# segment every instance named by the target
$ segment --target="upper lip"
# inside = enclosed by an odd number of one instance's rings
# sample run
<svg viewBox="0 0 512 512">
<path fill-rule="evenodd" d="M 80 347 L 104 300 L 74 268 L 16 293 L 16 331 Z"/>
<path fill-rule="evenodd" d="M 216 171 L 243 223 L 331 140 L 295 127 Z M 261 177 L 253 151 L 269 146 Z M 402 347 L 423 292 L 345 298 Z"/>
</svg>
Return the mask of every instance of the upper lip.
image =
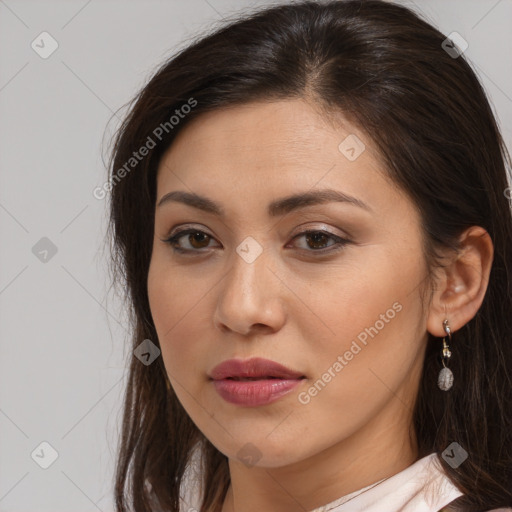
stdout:
<svg viewBox="0 0 512 512">
<path fill-rule="evenodd" d="M 224 379 L 230 377 L 272 377 L 292 379 L 297 379 L 305 376 L 301 373 L 290 369 L 274 361 L 262 358 L 252 358 L 247 360 L 235 359 L 226 360 L 213 368 L 209 376 L 215 380 Z"/>
</svg>

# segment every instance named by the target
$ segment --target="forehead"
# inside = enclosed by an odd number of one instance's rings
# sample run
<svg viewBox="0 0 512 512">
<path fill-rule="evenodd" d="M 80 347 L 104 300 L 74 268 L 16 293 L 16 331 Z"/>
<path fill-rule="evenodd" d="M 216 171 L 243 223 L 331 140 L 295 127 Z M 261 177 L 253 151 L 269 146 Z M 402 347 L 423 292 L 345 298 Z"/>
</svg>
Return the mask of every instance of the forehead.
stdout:
<svg viewBox="0 0 512 512">
<path fill-rule="evenodd" d="M 170 150 L 174 154 L 173 159 L 211 154 L 228 159 L 227 150 L 243 150 L 246 157 L 259 155 L 264 158 L 292 159 L 296 154 L 298 159 L 301 154 L 313 150 L 319 151 L 334 147 L 334 150 L 344 137 L 352 133 L 360 133 L 358 129 L 340 116 L 340 127 L 335 128 L 326 121 L 310 103 L 299 99 L 268 102 L 256 102 L 235 106 L 201 114 L 183 129 L 175 139 Z M 185 155 L 192 147 L 201 148 L 201 155 Z"/>
<path fill-rule="evenodd" d="M 335 126 L 321 115 L 318 109 L 304 100 L 285 100 L 270 102 L 256 102 L 200 114 L 180 131 L 162 158 L 158 172 L 158 187 L 157 200 L 169 191 L 177 189 L 190 191 L 224 200 L 227 194 L 235 192 L 239 200 L 251 201 L 251 196 L 279 197 L 293 192 L 310 190 L 314 187 L 331 187 L 360 198 L 378 208 L 388 208 L 391 201 L 397 201 L 398 191 L 390 184 L 379 158 L 369 137 L 358 128 L 340 116 L 339 126 Z M 351 160 L 342 152 L 344 142 L 354 136 L 365 145 L 357 159 Z"/>
</svg>

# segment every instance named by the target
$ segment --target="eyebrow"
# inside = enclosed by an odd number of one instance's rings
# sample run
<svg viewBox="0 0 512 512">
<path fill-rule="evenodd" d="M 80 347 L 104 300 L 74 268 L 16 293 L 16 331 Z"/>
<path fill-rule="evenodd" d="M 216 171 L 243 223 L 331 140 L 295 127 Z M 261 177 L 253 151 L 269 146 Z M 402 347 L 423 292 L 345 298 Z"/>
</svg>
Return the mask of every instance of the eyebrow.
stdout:
<svg viewBox="0 0 512 512">
<path fill-rule="evenodd" d="M 333 189 L 321 189 L 292 195 L 276 200 L 269 204 L 268 209 L 268 215 L 272 217 L 282 216 L 292 211 L 309 206 L 333 202 L 338 202 L 350 204 L 366 210 L 370 212 L 374 212 L 372 208 L 361 200 L 357 198 Z M 172 202 L 179 202 L 221 217 L 225 217 L 225 211 L 220 204 L 206 197 L 193 193 L 182 191 L 173 191 L 164 195 L 159 201 L 157 207 Z"/>
</svg>

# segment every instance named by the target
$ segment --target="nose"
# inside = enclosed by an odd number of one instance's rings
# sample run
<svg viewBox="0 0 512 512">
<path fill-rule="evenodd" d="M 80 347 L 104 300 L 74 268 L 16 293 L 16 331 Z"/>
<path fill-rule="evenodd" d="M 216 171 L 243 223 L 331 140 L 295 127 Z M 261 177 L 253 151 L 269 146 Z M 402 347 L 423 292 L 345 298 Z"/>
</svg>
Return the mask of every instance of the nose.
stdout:
<svg viewBox="0 0 512 512">
<path fill-rule="evenodd" d="M 232 266 L 219 285 L 217 303 L 214 318 L 214 325 L 223 332 L 235 332 L 247 336 L 254 332 L 262 333 L 266 332 L 270 333 L 278 331 L 285 322 L 285 314 L 283 301 L 286 288 L 274 271 L 269 267 L 273 267 L 268 256 L 264 250 L 254 261 L 248 262 L 235 251 L 232 256 Z"/>
</svg>

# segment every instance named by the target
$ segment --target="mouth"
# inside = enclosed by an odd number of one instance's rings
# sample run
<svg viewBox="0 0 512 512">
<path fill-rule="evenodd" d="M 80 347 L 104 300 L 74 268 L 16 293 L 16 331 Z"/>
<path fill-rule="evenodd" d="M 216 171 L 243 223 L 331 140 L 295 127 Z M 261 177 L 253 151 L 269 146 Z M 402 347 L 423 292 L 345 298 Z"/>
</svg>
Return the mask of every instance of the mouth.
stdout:
<svg viewBox="0 0 512 512">
<path fill-rule="evenodd" d="M 238 376 L 235 376 L 231 377 L 226 377 L 225 380 L 246 381 L 269 380 L 300 380 L 305 378 L 305 376 L 298 377 L 291 379 L 286 377 L 268 376 L 246 377 Z"/>
<path fill-rule="evenodd" d="M 212 383 L 218 395 L 227 402 L 240 407 L 254 407 L 265 406 L 283 398 L 298 387 L 306 377 L 302 376 L 278 376 L 260 375 L 258 376 L 225 376 L 222 378 L 212 379 Z"/>
<path fill-rule="evenodd" d="M 275 361 L 256 357 L 247 360 L 237 359 L 232 359 L 224 361 L 212 369 L 208 376 L 213 380 L 236 380 L 241 381 L 282 380 L 299 380 L 305 378 L 305 375 L 301 372 L 287 367 Z"/>
</svg>

